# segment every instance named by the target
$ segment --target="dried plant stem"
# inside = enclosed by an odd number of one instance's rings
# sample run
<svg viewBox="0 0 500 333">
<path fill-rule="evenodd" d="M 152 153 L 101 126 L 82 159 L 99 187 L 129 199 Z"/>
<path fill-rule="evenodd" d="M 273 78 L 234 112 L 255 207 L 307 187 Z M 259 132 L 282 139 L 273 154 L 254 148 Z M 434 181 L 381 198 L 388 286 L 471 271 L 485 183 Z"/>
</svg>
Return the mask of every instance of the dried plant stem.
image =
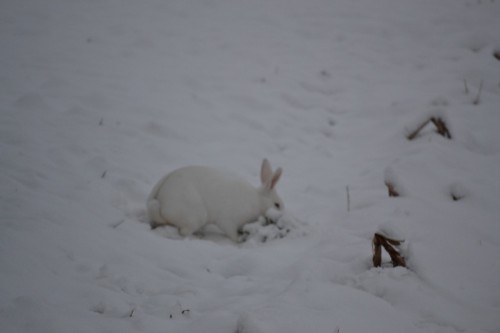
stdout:
<svg viewBox="0 0 500 333">
<path fill-rule="evenodd" d="M 119 226 L 125 222 L 125 219 L 123 219 L 119 221 L 110 225 L 111 228 L 115 229 L 119 227 Z"/>
<path fill-rule="evenodd" d="M 375 233 L 372 241 L 373 247 L 373 263 L 375 267 L 380 267 L 382 263 L 381 260 L 382 255 L 381 248 L 383 247 L 388 253 L 390 255 L 393 267 L 401 266 L 406 268 L 406 263 L 405 259 L 401 255 L 393 246 L 399 246 L 405 240 L 399 240 L 391 239 L 382 235 L 378 233 Z"/>
<path fill-rule="evenodd" d="M 346 186 L 347 203 L 347 212 L 350 212 L 350 197 L 349 186 Z"/>
<path fill-rule="evenodd" d="M 449 139 L 453 138 L 452 137 L 450 132 L 446 125 L 446 124 L 442 118 L 436 117 L 431 117 L 419 125 L 414 131 L 409 134 L 408 133 L 407 139 L 409 140 L 413 140 L 424 127 L 430 122 L 432 122 L 436 127 L 438 133 L 443 136 Z"/>
<path fill-rule="evenodd" d="M 398 197 L 400 196 L 399 192 L 396 191 L 395 186 L 394 184 L 388 181 L 386 181 L 385 184 L 386 185 L 388 189 L 388 193 L 389 197 Z"/>
<path fill-rule="evenodd" d="M 475 99 L 473 100 L 473 104 L 476 105 L 478 105 L 480 102 L 480 98 L 483 86 L 483 80 L 481 80 L 480 83 L 478 90 L 478 92 Z"/>
<path fill-rule="evenodd" d="M 433 118 L 435 117 L 431 118 L 431 122 L 435 125 L 439 134 L 449 139 L 451 139 L 451 134 L 448 129 L 444 121 L 440 118 Z"/>
<path fill-rule="evenodd" d="M 410 133 L 407 137 L 408 140 L 413 140 L 418 134 L 430 121 L 430 119 L 427 119 L 427 120 L 417 127 L 414 131 Z"/>
</svg>

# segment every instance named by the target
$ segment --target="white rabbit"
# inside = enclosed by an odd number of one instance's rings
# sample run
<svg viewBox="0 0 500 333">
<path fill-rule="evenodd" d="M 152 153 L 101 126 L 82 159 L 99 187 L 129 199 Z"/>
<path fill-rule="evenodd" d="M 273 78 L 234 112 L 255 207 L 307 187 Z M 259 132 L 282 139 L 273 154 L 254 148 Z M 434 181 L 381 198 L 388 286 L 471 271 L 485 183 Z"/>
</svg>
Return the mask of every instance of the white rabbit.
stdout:
<svg viewBox="0 0 500 333">
<path fill-rule="evenodd" d="M 233 241 L 238 242 L 238 230 L 245 224 L 255 221 L 260 216 L 264 215 L 269 208 L 273 207 L 282 211 L 284 207 L 280 198 L 276 192 L 275 187 L 282 173 L 281 167 L 273 172 L 267 159 L 263 159 L 261 170 L 261 186 L 256 188 L 244 180 L 226 172 L 205 166 L 189 166 L 178 169 L 165 176 L 156 184 L 148 198 L 147 207 L 151 228 L 167 224 L 177 227 L 181 236 L 188 236 L 211 223 L 215 224 Z"/>
</svg>

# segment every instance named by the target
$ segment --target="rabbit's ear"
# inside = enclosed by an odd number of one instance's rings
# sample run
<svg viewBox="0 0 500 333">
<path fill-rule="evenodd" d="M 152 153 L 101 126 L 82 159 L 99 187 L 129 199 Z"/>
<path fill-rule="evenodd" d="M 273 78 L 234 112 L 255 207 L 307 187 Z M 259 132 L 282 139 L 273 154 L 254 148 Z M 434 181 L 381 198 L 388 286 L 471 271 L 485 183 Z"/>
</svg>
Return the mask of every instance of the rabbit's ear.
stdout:
<svg viewBox="0 0 500 333">
<path fill-rule="evenodd" d="M 282 174 L 282 168 L 278 168 L 274 173 L 271 180 L 270 187 L 271 190 L 275 187 L 280 178 Z"/>
<path fill-rule="evenodd" d="M 261 184 L 266 187 L 271 184 L 272 172 L 272 170 L 269 162 L 266 158 L 262 161 L 260 177 L 261 179 Z"/>
</svg>

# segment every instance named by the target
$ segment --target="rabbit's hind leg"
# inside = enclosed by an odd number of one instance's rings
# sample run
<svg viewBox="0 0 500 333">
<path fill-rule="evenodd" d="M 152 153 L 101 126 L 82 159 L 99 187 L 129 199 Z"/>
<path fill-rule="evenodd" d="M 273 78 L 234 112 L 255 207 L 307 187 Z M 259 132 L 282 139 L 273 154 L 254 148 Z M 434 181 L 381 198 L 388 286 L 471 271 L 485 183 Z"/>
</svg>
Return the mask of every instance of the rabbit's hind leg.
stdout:
<svg viewBox="0 0 500 333">
<path fill-rule="evenodd" d="M 164 216 L 168 222 L 170 224 L 178 228 L 180 236 L 186 237 L 191 235 L 201 229 L 205 225 L 207 220 L 206 213 L 202 210 L 193 208 L 190 210 L 177 210 L 175 215 L 172 211 L 168 215 L 169 211 L 162 212 L 162 216 Z"/>
<path fill-rule="evenodd" d="M 232 240 L 236 243 L 240 243 L 240 237 L 238 231 L 238 226 L 230 221 L 218 221 L 216 224 L 224 233 L 226 235 Z"/>
</svg>

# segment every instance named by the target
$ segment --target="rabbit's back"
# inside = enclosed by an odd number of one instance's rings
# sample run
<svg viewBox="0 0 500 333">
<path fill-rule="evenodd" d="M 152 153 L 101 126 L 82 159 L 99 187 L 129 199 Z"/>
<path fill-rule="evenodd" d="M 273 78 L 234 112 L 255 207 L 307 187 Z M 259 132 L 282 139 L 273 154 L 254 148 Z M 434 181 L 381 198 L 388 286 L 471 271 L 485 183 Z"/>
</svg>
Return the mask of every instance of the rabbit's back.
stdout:
<svg viewBox="0 0 500 333">
<path fill-rule="evenodd" d="M 241 225 L 257 217 L 259 213 L 259 198 L 257 190 L 249 183 L 235 175 L 214 168 L 202 166 L 188 166 L 176 170 L 169 174 L 159 188 L 156 197 L 161 207 L 161 215 L 172 224 L 182 224 L 184 220 L 188 220 L 199 228 L 208 223 L 225 223 L 229 221 Z"/>
</svg>

